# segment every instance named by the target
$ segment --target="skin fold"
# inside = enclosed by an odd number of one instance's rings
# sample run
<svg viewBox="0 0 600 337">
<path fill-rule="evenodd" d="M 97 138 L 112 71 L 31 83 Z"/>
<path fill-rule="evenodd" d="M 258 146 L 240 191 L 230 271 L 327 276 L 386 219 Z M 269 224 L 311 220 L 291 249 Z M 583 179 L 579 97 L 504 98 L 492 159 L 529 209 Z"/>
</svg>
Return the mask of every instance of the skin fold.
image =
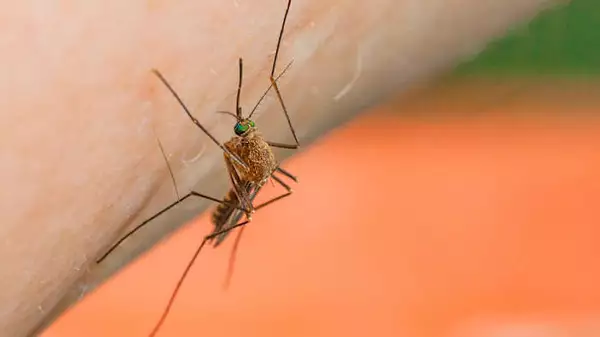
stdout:
<svg viewBox="0 0 600 337">
<path fill-rule="evenodd" d="M 265 0 L 224 2 L 220 1 L 148 1 L 56 2 L 1 2 L 0 56 L 2 68 L 0 178 L 3 188 L 0 193 L 1 224 L 0 329 L 7 336 L 27 336 L 44 326 L 93 287 L 190 218 L 212 204 L 207 202 L 191 202 L 165 216 L 162 221 L 123 244 L 104 264 L 97 266 L 94 260 L 125 231 L 176 199 L 172 182 L 156 141 L 160 137 L 182 195 L 191 188 L 220 198 L 228 185 L 220 149 L 192 124 L 171 95 L 149 70 L 160 69 L 199 120 L 222 142 L 232 136 L 233 119 L 213 111 L 234 109 L 238 57 L 244 57 L 243 111 L 247 114 L 267 86 L 277 36 L 286 1 Z M 466 0 L 390 1 L 349 2 L 330 0 L 293 2 L 278 63 L 279 72 L 293 59 L 292 67 L 278 82 L 302 146 L 386 97 L 447 69 L 483 49 L 487 41 L 504 33 L 513 24 L 526 21 L 553 2 L 538 0 L 511 0 L 500 2 Z M 264 101 L 253 118 L 268 139 L 286 143 L 292 139 L 284 117 L 273 95 Z M 293 153 L 284 150 L 275 152 L 280 160 Z"/>
</svg>

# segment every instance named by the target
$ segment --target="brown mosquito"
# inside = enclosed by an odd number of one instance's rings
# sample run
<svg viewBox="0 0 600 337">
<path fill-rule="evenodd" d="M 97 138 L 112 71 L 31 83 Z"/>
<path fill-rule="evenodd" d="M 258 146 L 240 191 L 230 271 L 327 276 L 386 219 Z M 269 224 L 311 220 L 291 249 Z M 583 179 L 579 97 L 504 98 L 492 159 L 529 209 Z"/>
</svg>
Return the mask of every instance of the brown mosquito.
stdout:
<svg viewBox="0 0 600 337">
<path fill-rule="evenodd" d="M 234 127 L 235 136 L 222 146 L 229 151 L 224 151 L 224 158 L 232 185 L 230 190 L 212 215 L 212 220 L 214 227 L 213 232 L 205 237 L 188 263 L 177 284 L 159 320 L 149 336 L 155 336 L 165 321 L 183 283 L 205 244 L 214 241 L 213 247 L 217 247 L 234 228 L 241 228 L 235 241 L 229 263 L 225 286 L 227 287 L 231 278 L 234 263 L 238 245 L 245 225 L 251 221 L 250 212 L 241 206 L 249 207 L 252 212 L 291 195 L 292 189 L 274 173 L 280 173 L 293 180 L 298 181 L 295 176 L 281 168 L 275 160 L 271 147 L 294 149 L 300 147 L 275 78 L 273 77 L 276 67 L 276 62 L 287 16 L 291 4 L 290 0 L 287 6 L 278 41 L 270 79 L 271 84 L 265 93 L 260 99 L 248 117 L 244 118 L 239 103 L 243 73 L 243 66 L 242 59 L 239 60 L 239 79 L 236 100 L 236 114 L 224 112 L 236 118 L 237 122 Z M 274 87 L 296 143 L 292 145 L 270 142 L 265 140 L 256 128 L 255 124 L 250 118 L 258 105 L 271 87 Z M 254 198 L 270 177 L 288 191 L 255 207 L 253 206 Z M 181 100 L 166 80 L 159 72 L 154 72 L 174 95 L 195 123 L 199 124 L 191 115 Z M 232 154 L 240 158 L 246 167 L 231 159 Z M 247 219 L 239 223 L 245 213 Z"/>
<path fill-rule="evenodd" d="M 278 38 L 276 50 L 269 79 L 271 83 L 255 105 L 247 117 L 243 117 L 240 101 L 243 72 L 243 60 L 239 58 L 239 76 L 236 100 L 236 114 L 226 111 L 218 111 L 235 117 L 237 122 L 234 126 L 235 136 L 225 143 L 221 144 L 191 113 L 183 101 L 166 79 L 158 70 L 152 69 L 153 73 L 159 78 L 176 99 L 185 112 L 196 126 L 200 128 L 213 142 L 223 150 L 225 162 L 232 188 L 236 195 L 237 203 L 233 203 L 206 195 L 195 191 L 190 192 L 140 224 L 126 234 L 120 239 L 104 254 L 96 262 L 101 262 L 125 240 L 147 224 L 188 198 L 193 197 L 198 197 L 210 200 L 230 208 L 244 211 L 248 221 L 251 221 L 251 215 L 257 208 L 253 206 L 248 192 L 242 187 L 247 183 L 251 183 L 253 189 L 259 190 L 270 177 L 283 186 L 291 193 L 291 188 L 273 175 L 275 171 L 295 180 L 295 177 L 288 172 L 280 168 L 274 157 L 271 147 L 275 147 L 287 149 L 296 149 L 300 146 L 280 91 L 276 81 L 289 69 L 291 61 L 278 76 L 274 77 L 279 52 L 286 21 L 292 1 L 288 1 Z M 273 142 L 265 140 L 257 129 L 255 123 L 250 119 L 272 87 L 274 88 L 296 144 L 288 144 Z M 225 233 L 220 234 L 224 234 L 221 239 L 217 241 L 216 246 L 225 238 Z"/>
</svg>

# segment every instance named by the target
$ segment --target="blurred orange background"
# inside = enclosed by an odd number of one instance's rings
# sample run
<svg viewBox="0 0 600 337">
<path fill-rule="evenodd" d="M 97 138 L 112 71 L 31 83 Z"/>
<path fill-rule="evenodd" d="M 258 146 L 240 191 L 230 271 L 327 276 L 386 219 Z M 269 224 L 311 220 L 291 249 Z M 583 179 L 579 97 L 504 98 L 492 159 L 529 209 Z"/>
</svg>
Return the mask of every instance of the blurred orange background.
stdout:
<svg viewBox="0 0 600 337">
<path fill-rule="evenodd" d="M 491 91 L 479 82 L 450 93 L 443 90 L 411 102 L 389 103 L 336 130 L 283 165 L 301 179 L 293 195 L 256 213 L 241 242 L 230 290 L 221 290 L 233 241 L 229 240 L 219 249 L 205 249 L 189 275 L 159 336 L 522 336 L 600 336 L 600 244 L 600 121 L 591 115 L 600 108 L 600 96 L 589 95 L 574 106 L 572 96 L 546 93 L 542 84 L 507 98 L 496 86 L 484 112 L 481 98 Z M 208 214 L 204 214 L 89 296 L 44 333 L 43 337 L 146 336 L 153 328 L 189 258 L 211 227 Z M 259 201 L 281 192 L 268 184 Z"/>
</svg>

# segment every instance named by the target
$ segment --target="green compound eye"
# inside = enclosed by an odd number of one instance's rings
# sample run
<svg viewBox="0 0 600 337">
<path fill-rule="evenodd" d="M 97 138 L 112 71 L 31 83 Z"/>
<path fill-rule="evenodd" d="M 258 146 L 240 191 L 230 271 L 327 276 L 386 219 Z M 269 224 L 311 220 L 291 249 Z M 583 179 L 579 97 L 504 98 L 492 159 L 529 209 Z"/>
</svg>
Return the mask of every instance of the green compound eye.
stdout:
<svg viewBox="0 0 600 337">
<path fill-rule="evenodd" d="M 243 135 L 244 133 L 248 131 L 249 127 L 247 124 L 243 124 L 239 122 L 235 124 L 234 130 L 235 134 L 239 136 Z"/>
<path fill-rule="evenodd" d="M 254 128 L 255 127 L 255 123 L 251 120 L 247 120 L 249 121 L 249 125 Z"/>
</svg>

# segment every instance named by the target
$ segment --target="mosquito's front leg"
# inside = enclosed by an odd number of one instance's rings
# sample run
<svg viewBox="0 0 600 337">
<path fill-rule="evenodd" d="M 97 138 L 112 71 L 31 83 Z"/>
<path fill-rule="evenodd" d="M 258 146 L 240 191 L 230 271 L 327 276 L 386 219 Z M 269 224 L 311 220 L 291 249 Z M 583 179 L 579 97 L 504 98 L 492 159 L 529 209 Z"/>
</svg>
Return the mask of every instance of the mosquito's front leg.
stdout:
<svg viewBox="0 0 600 337">
<path fill-rule="evenodd" d="M 192 115 L 190 111 L 181 98 L 170 84 L 162 74 L 157 69 L 152 69 L 152 71 L 173 95 L 185 112 L 189 117 L 194 124 L 198 127 L 218 146 L 229 156 L 240 165 L 246 169 L 248 169 L 247 165 L 242 161 L 239 157 L 232 153 L 219 142 L 199 121 Z"/>
<path fill-rule="evenodd" d="M 271 83 L 275 90 L 279 101 L 281 105 L 288 123 L 290 129 L 294 138 L 296 147 L 286 147 L 294 149 L 299 147 L 300 145 L 287 110 L 280 91 L 277 84 L 275 78 L 274 80 L 273 75 L 271 75 L 270 78 Z M 282 144 L 280 145 L 284 145 L 286 144 Z"/>
</svg>

